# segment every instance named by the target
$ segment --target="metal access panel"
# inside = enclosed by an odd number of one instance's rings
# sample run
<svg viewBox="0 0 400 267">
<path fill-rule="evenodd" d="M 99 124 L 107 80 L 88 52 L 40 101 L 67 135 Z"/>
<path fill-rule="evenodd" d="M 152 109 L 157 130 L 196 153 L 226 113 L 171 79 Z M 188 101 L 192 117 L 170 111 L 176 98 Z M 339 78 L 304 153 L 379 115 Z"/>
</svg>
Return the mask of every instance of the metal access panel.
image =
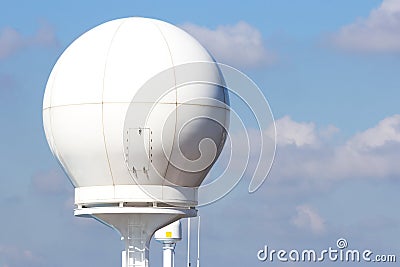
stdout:
<svg viewBox="0 0 400 267">
<path fill-rule="evenodd" d="M 129 170 L 137 176 L 139 174 L 146 174 L 149 169 L 150 157 L 151 153 L 150 152 L 151 148 L 150 143 L 151 137 L 151 133 L 150 128 L 130 128 L 128 134 L 128 164 Z"/>
</svg>

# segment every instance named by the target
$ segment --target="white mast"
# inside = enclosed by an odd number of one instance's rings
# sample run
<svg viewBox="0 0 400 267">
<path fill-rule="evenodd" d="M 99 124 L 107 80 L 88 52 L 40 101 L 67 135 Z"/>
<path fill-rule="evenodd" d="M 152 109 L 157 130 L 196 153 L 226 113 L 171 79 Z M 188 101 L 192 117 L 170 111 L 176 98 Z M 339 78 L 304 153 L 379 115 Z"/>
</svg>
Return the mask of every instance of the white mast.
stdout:
<svg viewBox="0 0 400 267">
<path fill-rule="evenodd" d="M 163 267 L 174 267 L 174 261 L 175 249 L 176 243 L 182 239 L 182 233 L 181 224 L 179 220 L 178 220 L 156 231 L 154 236 L 156 240 L 162 243 L 163 245 Z"/>
<path fill-rule="evenodd" d="M 201 266 L 200 265 L 200 225 L 201 219 L 199 214 L 198 218 L 198 222 L 197 235 L 197 267 Z"/>
<path fill-rule="evenodd" d="M 187 220 L 187 232 L 188 230 L 187 239 L 187 267 L 190 267 L 191 263 L 190 262 L 190 229 L 191 221 L 189 217 Z"/>
</svg>

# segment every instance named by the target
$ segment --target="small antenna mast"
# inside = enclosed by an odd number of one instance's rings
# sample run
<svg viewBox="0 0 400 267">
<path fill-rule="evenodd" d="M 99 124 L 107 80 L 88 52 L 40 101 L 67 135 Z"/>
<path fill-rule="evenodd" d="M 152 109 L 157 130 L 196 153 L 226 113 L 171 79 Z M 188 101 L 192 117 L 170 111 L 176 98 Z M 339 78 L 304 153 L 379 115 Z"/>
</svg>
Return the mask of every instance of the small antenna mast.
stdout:
<svg viewBox="0 0 400 267">
<path fill-rule="evenodd" d="M 191 266 L 190 259 L 190 231 L 191 219 L 190 216 L 187 220 L 187 225 L 188 223 L 187 228 L 188 233 L 187 237 L 188 235 L 187 244 L 187 267 L 190 267 Z"/>
<path fill-rule="evenodd" d="M 200 267 L 200 221 L 201 223 L 200 214 L 198 217 L 198 221 L 197 238 L 197 267 Z"/>
</svg>

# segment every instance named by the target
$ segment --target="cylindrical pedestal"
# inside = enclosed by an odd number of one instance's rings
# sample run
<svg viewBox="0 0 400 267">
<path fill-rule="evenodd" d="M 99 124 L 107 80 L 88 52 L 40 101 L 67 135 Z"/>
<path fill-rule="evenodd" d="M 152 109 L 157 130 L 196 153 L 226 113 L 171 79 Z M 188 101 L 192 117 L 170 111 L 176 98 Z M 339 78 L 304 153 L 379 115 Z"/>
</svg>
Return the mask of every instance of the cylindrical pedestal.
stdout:
<svg viewBox="0 0 400 267">
<path fill-rule="evenodd" d="M 174 252 L 175 247 L 175 243 L 164 243 L 163 246 L 163 267 L 174 267 L 174 258 L 175 250 Z"/>
</svg>

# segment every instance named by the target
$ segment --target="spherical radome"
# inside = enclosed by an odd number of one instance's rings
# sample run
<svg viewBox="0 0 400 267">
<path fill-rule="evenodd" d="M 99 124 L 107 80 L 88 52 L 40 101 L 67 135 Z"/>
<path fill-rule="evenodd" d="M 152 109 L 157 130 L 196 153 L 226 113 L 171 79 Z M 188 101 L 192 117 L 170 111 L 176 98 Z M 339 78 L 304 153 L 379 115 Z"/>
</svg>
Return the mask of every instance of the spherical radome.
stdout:
<svg viewBox="0 0 400 267">
<path fill-rule="evenodd" d="M 76 188 L 76 203 L 91 203 L 129 201 L 134 202 L 158 201 L 194 205 L 197 197 L 195 189 L 200 185 L 220 153 L 225 140 L 229 117 L 229 101 L 223 78 L 211 55 L 188 33 L 170 24 L 152 19 L 134 17 L 114 20 L 93 28 L 74 41 L 59 58 L 50 75 L 46 88 L 43 103 L 43 123 L 49 146 Z"/>
</svg>

